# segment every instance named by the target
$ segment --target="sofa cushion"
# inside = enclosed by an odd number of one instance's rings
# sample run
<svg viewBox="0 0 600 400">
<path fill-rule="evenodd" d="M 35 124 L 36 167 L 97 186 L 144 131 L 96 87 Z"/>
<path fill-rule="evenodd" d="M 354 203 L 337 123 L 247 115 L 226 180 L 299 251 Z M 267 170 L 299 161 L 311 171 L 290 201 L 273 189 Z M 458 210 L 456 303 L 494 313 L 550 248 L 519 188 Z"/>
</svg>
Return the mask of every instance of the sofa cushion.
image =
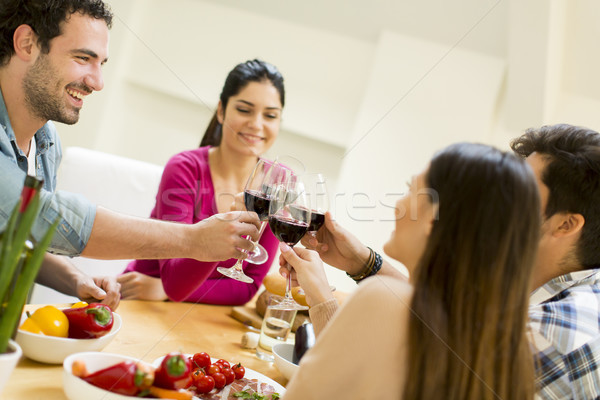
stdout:
<svg viewBox="0 0 600 400">
<path fill-rule="evenodd" d="M 98 205 L 122 213 L 142 217 L 149 217 L 151 211 L 155 204 L 155 199 L 163 168 L 157 165 L 98 151 L 77 147 L 69 147 L 64 152 L 58 175 L 57 189 L 79 193 Z M 79 257 L 75 257 L 70 260 L 86 274 L 94 276 L 103 275 L 116 275 L 123 271 L 129 260 L 96 260 Z M 66 303 L 77 300 L 73 297 L 67 296 L 45 287 L 36 284 L 29 303 Z"/>
</svg>

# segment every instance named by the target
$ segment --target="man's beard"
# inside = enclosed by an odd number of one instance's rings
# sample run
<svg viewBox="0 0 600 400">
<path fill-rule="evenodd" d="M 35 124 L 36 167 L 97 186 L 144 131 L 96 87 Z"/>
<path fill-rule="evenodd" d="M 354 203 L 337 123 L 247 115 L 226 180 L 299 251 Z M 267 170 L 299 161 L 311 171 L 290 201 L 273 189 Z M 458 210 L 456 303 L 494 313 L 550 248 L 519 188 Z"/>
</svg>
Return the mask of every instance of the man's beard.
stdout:
<svg viewBox="0 0 600 400">
<path fill-rule="evenodd" d="M 25 101 L 31 113 L 35 116 L 45 120 L 50 120 L 71 125 L 79 121 L 79 109 L 74 107 L 68 108 L 64 100 L 64 90 L 58 80 L 59 73 L 51 64 L 47 55 L 41 53 L 33 66 L 27 72 L 23 81 L 23 86 L 25 97 Z"/>
</svg>

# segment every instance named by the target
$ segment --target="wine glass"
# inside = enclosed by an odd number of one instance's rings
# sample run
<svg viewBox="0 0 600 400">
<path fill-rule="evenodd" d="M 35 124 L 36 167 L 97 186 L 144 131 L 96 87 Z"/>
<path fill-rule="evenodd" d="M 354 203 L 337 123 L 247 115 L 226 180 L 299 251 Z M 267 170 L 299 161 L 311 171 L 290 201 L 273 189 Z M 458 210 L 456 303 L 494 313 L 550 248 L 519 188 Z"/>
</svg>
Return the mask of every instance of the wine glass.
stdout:
<svg viewBox="0 0 600 400">
<path fill-rule="evenodd" d="M 273 184 L 279 179 L 278 175 L 279 169 L 276 162 L 260 158 L 254 168 L 246 183 L 244 191 L 244 202 L 248 211 L 256 212 L 261 222 L 261 226 L 259 232 L 259 236 L 256 242 L 251 242 L 255 245 L 252 254 L 252 263 L 264 263 L 268 257 L 266 250 L 258 243 L 266 226 L 269 213 L 269 206 L 271 193 Z M 243 259 L 238 259 L 236 263 L 230 268 L 218 267 L 217 271 L 233 279 L 248 283 L 252 283 L 253 279 L 244 274 L 243 269 Z"/>
<path fill-rule="evenodd" d="M 306 173 L 302 177 L 311 206 L 311 215 L 310 224 L 306 234 L 316 239 L 317 231 L 325 224 L 325 213 L 329 210 L 330 204 L 330 198 L 326 183 L 326 179 L 321 173 Z M 329 285 L 332 292 L 336 290 L 335 286 Z M 299 287 L 299 293 L 304 293 L 303 289 Z"/>
<path fill-rule="evenodd" d="M 302 176 L 310 202 L 312 208 L 311 213 L 311 219 L 307 234 L 315 238 L 317 232 L 325 222 L 325 214 L 329 209 L 329 195 L 325 177 L 319 173 L 310 173 Z"/>
<path fill-rule="evenodd" d="M 271 199 L 269 217 L 269 225 L 271 230 L 280 242 L 283 242 L 292 247 L 297 244 L 307 231 L 309 227 L 311 219 L 311 213 L 310 200 L 302 180 L 288 170 L 284 172 L 287 176 L 284 184 L 278 185 Z M 282 301 L 282 306 L 298 310 L 309 309 L 295 302 L 291 294 L 291 272 L 287 278 L 284 298 Z"/>
<path fill-rule="evenodd" d="M 275 172 L 278 165 L 277 161 L 271 161 L 260 158 L 248 179 L 244 192 L 244 202 L 247 210 L 252 211 L 257 213 L 261 222 L 258 239 L 253 241 L 254 249 L 248 253 L 247 262 L 255 264 L 261 264 L 267 261 L 268 254 L 264 247 L 258 243 L 266 227 L 268 218 L 270 189 L 273 184 L 272 180 L 276 178 Z"/>
</svg>

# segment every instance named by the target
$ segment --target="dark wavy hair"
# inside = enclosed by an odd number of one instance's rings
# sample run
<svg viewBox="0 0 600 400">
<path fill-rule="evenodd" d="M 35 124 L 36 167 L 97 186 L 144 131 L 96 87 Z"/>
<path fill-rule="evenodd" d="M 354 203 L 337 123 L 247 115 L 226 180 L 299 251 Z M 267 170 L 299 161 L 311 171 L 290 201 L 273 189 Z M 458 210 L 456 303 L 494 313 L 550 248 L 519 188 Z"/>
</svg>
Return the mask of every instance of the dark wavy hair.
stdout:
<svg viewBox="0 0 600 400">
<path fill-rule="evenodd" d="M 38 36 L 38 43 L 42 52 L 47 54 L 50 49 L 50 40 L 62 34 L 62 23 L 68 19 L 71 15 L 77 12 L 98 19 L 103 19 L 111 29 L 113 15 L 108 5 L 101 0 L 0 0 L 0 66 L 6 65 L 14 53 L 13 35 L 16 29 L 23 24 L 29 25 Z"/>
<path fill-rule="evenodd" d="M 592 129 L 564 124 L 558 124 L 535 129 L 529 129 L 520 137 L 512 141 L 511 147 L 515 152 L 523 157 L 527 157 L 535 152 L 541 155 L 547 163 L 541 177 L 542 181 L 549 189 L 549 198 L 544 214 L 547 219 L 556 213 L 563 212 L 581 214 L 585 220 L 575 251 L 576 259 L 584 269 L 600 268 L 600 134 Z"/>
<path fill-rule="evenodd" d="M 461 143 L 446 148 L 433 158 L 426 176 L 427 186 L 437 193 L 438 217 L 433 224 L 424 253 L 416 266 L 412 280 L 414 286 L 409 327 L 409 365 L 405 399 L 532 399 L 535 390 L 533 358 L 526 335 L 528 300 L 532 271 L 538 244 L 541 219 L 540 202 L 534 174 L 525 161 L 516 155 L 484 145 Z"/>
<path fill-rule="evenodd" d="M 220 96 L 221 103 L 224 111 L 226 109 L 229 98 L 238 94 L 251 82 L 258 82 L 269 81 L 277 90 L 280 96 L 280 101 L 283 108 L 285 101 L 285 93 L 283 76 L 273 64 L 256 59 L 239 64 L 228 74 Z M 222 134 L 222 127 L 217 118 L 217 110 L 215 112 L 200 143 L 200 147 L 205 146 L 216 146 L 220 145 Z"/>
</svg>

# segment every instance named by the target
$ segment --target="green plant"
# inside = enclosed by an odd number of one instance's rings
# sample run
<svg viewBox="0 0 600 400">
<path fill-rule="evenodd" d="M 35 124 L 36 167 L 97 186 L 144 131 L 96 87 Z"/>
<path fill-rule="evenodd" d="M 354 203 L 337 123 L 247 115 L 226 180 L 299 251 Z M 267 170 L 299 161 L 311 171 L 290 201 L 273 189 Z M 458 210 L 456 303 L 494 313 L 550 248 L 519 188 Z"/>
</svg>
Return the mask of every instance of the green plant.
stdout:
<svg viewBox="0 0 600 400">
<path fill-rule="evenodd" d="M 1 302 L 0 307 L 0 354 L 7 351 L 9 339 L 12 337 L 19 322 L 28 293 L 32 286 L 42 263 L 46 250 L 49 245 L 58 224 L 58 219 L 52 224 L 40 241 L 33 246 L 29 240 L 31 228 L 35 221 L 39 208 L 39 194 L 36 190 L 24 211 L 20 212 L 23 199 L 19 200 L 13 211 L 0 240 L 0 298 Z"/>
</svg>

